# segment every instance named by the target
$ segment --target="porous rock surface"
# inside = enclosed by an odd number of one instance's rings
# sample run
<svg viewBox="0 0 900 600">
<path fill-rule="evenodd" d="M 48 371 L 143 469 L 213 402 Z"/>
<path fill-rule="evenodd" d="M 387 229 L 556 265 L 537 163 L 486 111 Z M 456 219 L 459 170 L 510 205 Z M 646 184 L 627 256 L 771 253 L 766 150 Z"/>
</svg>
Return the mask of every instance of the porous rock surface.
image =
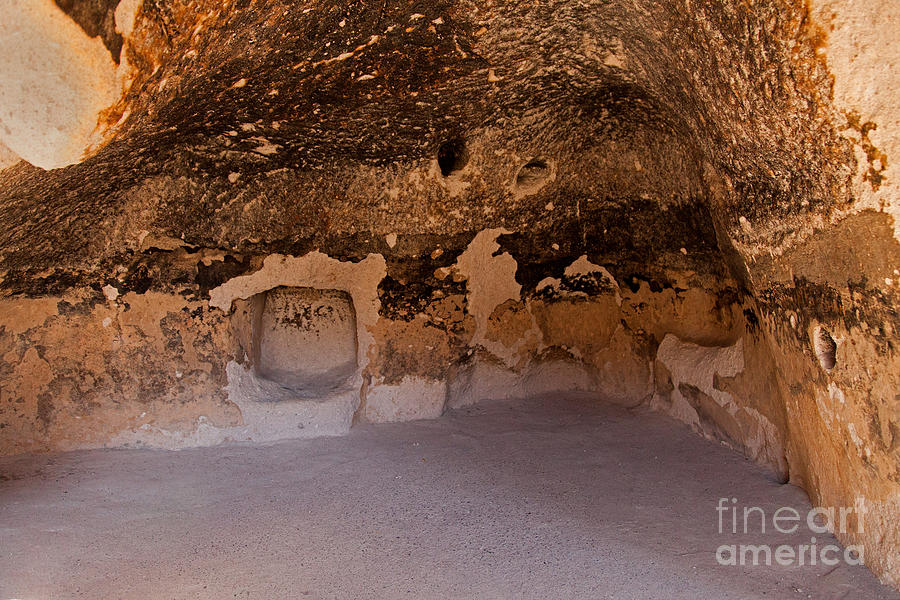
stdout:
<svg viewBox="0 0 900 600">
<path fill-rule="evenodd" d="M 484 399 L 580 389 L 621 405 L 654 407 L 745 453 L 805 489 L 818 506 L 866 506 L 866 525 L 841 539 L 866 545 L 866 564 L 888 583 L 900 584 L 900 360 L 898 356 L 900 255 L 896 148 L 900 145 L 896 2 L 689 0 L 422 1 L 363 3 L 228 0 L 58 1 L 55 6 L 111 54 L 118 92 L 95 104 L 91 131 L 103 137 L 99 145 L 70 138 L 86 161 L 50 171 L 0 155 L 0 451 L 8 453 L 128 444 L 171 447 L 340 433 L 356 422 L 423 418 Z M 343 391 L 315 398 L 267 381 L 253 345 L 259 295 L 283 286 L 344 292 L 354 304 L 357 361 Z M 30 148 L 5 144 L 27 160 Z"/>
</svg>

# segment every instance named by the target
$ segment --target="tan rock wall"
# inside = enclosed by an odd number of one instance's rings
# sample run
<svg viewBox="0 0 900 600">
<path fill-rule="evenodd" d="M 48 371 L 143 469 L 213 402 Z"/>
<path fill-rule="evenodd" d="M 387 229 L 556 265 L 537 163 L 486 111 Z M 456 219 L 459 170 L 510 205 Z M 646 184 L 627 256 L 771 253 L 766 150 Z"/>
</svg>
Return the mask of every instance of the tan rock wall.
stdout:
<svg viewBox="0 0 900 600">
<path fill-rule="evenodd" d="M 74 290 L 63 298 L 3 299 L 0 304 L 0 368 L 3 372 L 0 402 L 0 451 L 4 454 L 109 445 L 117 434 L 130 429 L 152 428 L 193 430 L 201 417 L 217 427 L 236 423 L 241 416 L 226 399 L 224 366 L 232 352 L 226 319 L 217 311 L 209 313 L 205 303 L 190 303 L 177 296 L 154 293 L 128 294 L 111 301 L 93 290 Z"/>
<path fill-rule="evenodd" d="M 2 392 L 2 453 L 123 444 L 144 444 L 177 447 L 244 439 L 269 439 L 299 435 L 289 423 L 304 421 L 302 435 L 345 430 L 354 411 L 358 419 L 382 421 L 438 416 L 447 405 L 571 389 L 587 389 L 606 400 L 633 406 L 648 402 L 653 395 L 655 346 L 667 334 L 705 340 L 734 340 L 740 311 L 722 304 L 733 299 L 731 291 L 701 288 L 650 290 L 648 286 L 622 290 L 605 269 L 577 261 L 568 273 L 582 278 L 585 267 L 611 284 L 599 295 L 547 289 L 526 298 L 509 282 L 517 267 L 511 257 L 495 260 L 489 247 L 482 264 L 454 271 L 456 277 L 472 277 L 466 295 L 436 295 L 409 319 L 380 316 L 376 288 L 384 272 L 380 256 L 357 263 L 344 263 L 315 253 L 302 257 L 272 257 L 251 274 L 232 279 L 211 293 L 214 305 L 175 294 L 155 292 L 120 294 L 112 285 L 100 292 L 87 288 L 70 291 L 65 297 L 5 298 L 0 305 L 0 366 L 4 374 Z M 356 314 L 360 343 L 358 377 L 334 397 L 306 397 L 257 375 L 252 299 L 262 292 L 285 285 L 347 290 Z M 492 369 L 513 383 L 501 391 L 479 378 Z M 308 429 L 311 421 L 325 413 L 335 420 L 326 427 Z M 322 413 L 322 400 L 335 402 L 335 410 Z M 476 235 L 472 248 L 481 248 L 485 242 Z M 458 398 L 461 387 L 468 390 L 468 401 Z M 684 282 L 694 277 L 688 273 L 677 275 Z"/>
<path fill-rule="evenodd" d="M 82 287 L 59 297 L 3 299 L 0 303 L 0 450 L 3 454 L 103 446 L 146 445 L 175 448 L 237 440 L 265 440 L 346 433 L 353 419 L 379 422 L 437 417 L 446 409 L 489 400 L 573 390 L 591 391 L 601 401 L 654 408 L 681 420 L 702 435 L 722 441 L 772 469 L 777 477 L 803 486 L 823 506 L 849 506 L 862 501 L 872 516 L 864 532 L 844 535 L 844 542 L 866 544 L 872 567 L 890 579 L 896 568 L 892 553 L 900 544 L 893 516 L 900 491 L 898 408 L 900 361 L 892 350 L 889 319 L 874 333 L 864 321 L 849 322 L 846 312 L 874 310 L 862 300 L 845 306 L 831 319 L 813 322 L 784 300 L 782 307 L 740 298 L 731 284 L 688 272 L 669 272 L 671 286 L 621 285 L 601 267 L 589 267 L 608 286 L 591 295 L 553 283 L 528 296 L 508 290 L 497 301 L 477 303 L 474 315 L 468 303 L 478 284 L 461 295 L 435 296 L 409 319 L 380 316 L 376 288 L 384 269 L 378 256 L 348 264 L 321 255 L 265 260 L 254 273 L 232 279 L 212 294 L 217 306 L 169 293 L 119 294 L 111 285 L 102 291 Z M 251 300 L 255 294 L 287 284 L 350 290 L 365 345 L 355 386 L 328 398 L 298 398 L 253 373 Z M 835 366 L 827 371 L 816 357 L 812 333 L 825 326 L 836 342 Z M 511 273 L 507 259 L 483 263 L 480 281 L 494 284 Z"/>
<path fill-rule="evenodd" d="M 827 372 L 815 356 L 811 335 L 815 324 L 797 324 L 799 336 L 789 322 L 770 316 L 763 321 L 773 361 L 777 366 L 777 381 L 783 397 L 787 438 L 787 457 L 791 481 L 807 490 L 816 505 L 827 507 L 865 506 L 864 523 L 860 532 L 855 521 L 847 531 L 834 532 L 846 544 L 862 544 L 866 550 L 866 564 L 891 584 L 897 585 L 900 566 L 897 559 L 900 537 L 896 518 L 900 484 L 900 359 L 887 343 L 880 343 L 860 327 L 847 327 L 838 321 L 824 323 L 837 343 L 835 366 Z"/>
</svg>

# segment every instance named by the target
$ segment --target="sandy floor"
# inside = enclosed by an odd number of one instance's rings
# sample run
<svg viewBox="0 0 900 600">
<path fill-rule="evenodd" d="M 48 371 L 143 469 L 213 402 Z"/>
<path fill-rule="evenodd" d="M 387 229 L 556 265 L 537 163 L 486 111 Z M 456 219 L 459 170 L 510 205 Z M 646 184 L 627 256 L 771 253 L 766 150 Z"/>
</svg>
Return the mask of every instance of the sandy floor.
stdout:
<svg viewBox="0 0 900 600">
<path fill-rule="evenodd" d="M 501 404 L 459 411 L 435 421 L 356 427 L 348 437 L 171 452 L 139 450 L 96 451 L 0 460 L 0 598 L 527 598 L 898 598 L 862 567 L 719 566 L 714 555 L 720 543 L 809 544 L 809 530 L 791 536 L 754 533 L 746 536 L 720 535 L 715 507 L 719 497 L 737 497 L 741 506 L 760 506 L 771 514 L 782 505 L 808 510 L 808 500 L 798 488 L 773 482 L 764 471 L 721 446 L 700 439 L 665 418 L 600 407 L 578 399 Z M 820 546 L 833 538 L 817 535 Z"/>
</svg>

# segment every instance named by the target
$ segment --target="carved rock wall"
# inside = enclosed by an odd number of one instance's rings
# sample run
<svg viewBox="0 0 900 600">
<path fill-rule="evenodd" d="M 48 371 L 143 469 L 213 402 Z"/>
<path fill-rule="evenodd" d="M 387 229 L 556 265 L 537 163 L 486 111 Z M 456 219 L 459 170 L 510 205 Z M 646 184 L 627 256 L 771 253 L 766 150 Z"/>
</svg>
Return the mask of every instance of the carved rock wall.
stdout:
<svg viewBox="0 0 900 600">
<path fill-rule="evenodd" d="M 215 0 L 47 1 L 6 5 L 35 19 L 0 21 L 33 41 L 42 32 L 75 51 L 0 63 L 6 85 L 0 93 L 0 445 L 2 453 L 134 444 L 173 447 L 344 433 L 356 422 L 436 417 L 445 409 L 496 398 L 578 389 L 638 409 L 661 410 L 771 467 L 778 478 L 804 486 L 816 504 L 868 507 L 866 529 L 842 540 L 867 546 L 866 561 L 885 581 L 898 585 L 900 469 L 900 316 L 900 229 L 896 158 L 900 115 L 895 2 L 718 0 L 497 2 L 447 1 L 364 3 Z M 266 376 L 253 341 L 259 298 L 283 286 L 333 291 L 353 302 L 356 362 L 343 355 L 345 382 L 319 395 Z M 51 61 L 54 85 L 29 84 L 40 61 Z M 80 99 L 54 112 L 54 88 Z"/>
</svg>

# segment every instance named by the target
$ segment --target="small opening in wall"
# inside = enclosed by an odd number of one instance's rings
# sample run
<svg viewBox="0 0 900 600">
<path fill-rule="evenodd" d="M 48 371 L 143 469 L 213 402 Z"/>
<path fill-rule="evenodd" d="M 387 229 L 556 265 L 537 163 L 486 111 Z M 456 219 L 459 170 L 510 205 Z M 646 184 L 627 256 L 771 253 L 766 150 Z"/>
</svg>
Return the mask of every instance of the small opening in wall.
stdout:
<svg viewBox="0 0 900 600">
<path fill-rule="evenodd" d="M 550 170 L 549 165 L 542 159 L 536 158 L 531 160 L 520 169 L 516 177 L 516 186 L 521 189 L 530 190 L 538 187 L 550 176 Z"/>
<path fill-rule="evenodd" d="M 836 364 L 836 353 L 837 345 L 835 341 L 828 330 L 823 327 L 819 326 L 814 332 L 813 344 L 815 353 L 822 368 L 827 371 L 832 370 Z"/>
<path fill-rule="evenodd" d="M 356 314 L 350 295 L 340 290 L 299 287 L 277 287 L 254 297 L 253 305 L 251 353 L 257 375 L 300 394 L 321 395 L 339 388 L 356 372 L 357 363 Z"/>
<path fill-rule="evenodd" d="M 443 176 L 446 177 L 457 171 L 461 170 L 466 164 L 468 160 L 468 154 L 466 150 L 464 141 L 460 139 L 455 139 L 446 142 L 439 147 L 437 157 L 439 167 Z"/>
</svg>

